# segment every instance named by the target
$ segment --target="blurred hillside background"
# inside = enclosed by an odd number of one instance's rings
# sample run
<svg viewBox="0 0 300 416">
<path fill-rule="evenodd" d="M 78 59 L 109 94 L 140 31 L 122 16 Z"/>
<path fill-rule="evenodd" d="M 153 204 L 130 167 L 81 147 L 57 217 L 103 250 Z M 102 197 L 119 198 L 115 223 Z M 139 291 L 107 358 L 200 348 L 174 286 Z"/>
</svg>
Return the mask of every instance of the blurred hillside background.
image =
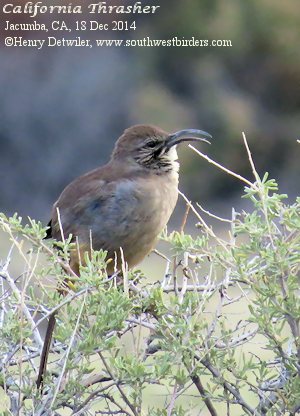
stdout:
<svg viewBox="0 0 300 416">
<path fill-rule="evenodd" d="M 0 47 L 0 190 L 0 210 L 10 214 L 16 212 L 46 221 L 53 203 L 65 185 L 77 176 L 107 161 L 116 139 L 125 128 L 136 123 L 152 123 L 170 131 L 186 128 L 199 128 L 210 132 L 214 137 L 212 146 L 200 149 L 235 171 L 246 176 L 251 175 L 242 141 L 242 131 L 245 131 L 259 172 L 269 171 L 279 182 L 282 190 L 293 196 L 299 192 L 298 182 L 300 172 L 297 140 L 300 130 L 300 33 L 298 0 L 253 0 L 249 1 L 193 0 L 162 2 L 149 0 L 148 4 L 160 4 L 162 9 L 156 14 L 137 18 L 137 32 L 119 35 L 138 39 L 147 36 L 157 39 L 166 39 L 174 36 L 204 39 L 231 39 L 233 47 L 229 48 L 92 48 L 45 48 L 39 51 L 31 48 L 8 48 Z M 209 165 L 186 147 L 180 150 L 181 162 L 181 188 L 191 199 L 199 201 L 217 213 L 240 199 L 241 184 Z M 29 17 L 1 14 L 1 38 L 8 35 L 3 29 L 5 20 L 20 22 L 33 22 Z M 113 38 L 114 34 L 99 32 L 96 38 Z M 27 33 L 16 32 L 15 36 L 31 36 Z M 49 16 L 44 15 L 39 21 L 47 21 Z M 43 4 L 59 4 L 52 0 Z M 121 4 L 115 0 L 107 4 Z M 15 4 L 26 3 L 18 0 Z M 112 16 L 103 16 L 112 20 Z"/>
</svg>

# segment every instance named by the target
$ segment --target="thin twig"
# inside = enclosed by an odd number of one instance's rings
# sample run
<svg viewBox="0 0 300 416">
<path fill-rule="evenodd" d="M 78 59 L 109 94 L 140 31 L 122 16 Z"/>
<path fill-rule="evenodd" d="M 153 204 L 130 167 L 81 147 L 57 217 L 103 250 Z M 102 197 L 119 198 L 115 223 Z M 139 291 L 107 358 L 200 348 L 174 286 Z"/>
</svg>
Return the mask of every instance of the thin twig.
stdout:
<svg viewBox="0 0 300 416">
<path fill-rule="evenodd" d="M 172 414 L 175 404 L 177 396 L 177 391 L 178 385 L 176 381 L 174 385 L 173 391 L 170 402 L 167 408 L 167 416 L 172 416 Z"/>
<path fill-rule="evenodd" d="M 179 299 L 178 297 L 179 304 L 182 304 L 184 299 L 185 294 L 187 290 L 187 286 L 188 278 L 187 274 L 184 272 L 183 275 L 182 282 L 182 286 L 181 290 L 179 294 Z M 184 271 L 187 270 L 188 268 L 188 252 L 184 252 L 183 259 L 183 269 Z"/>
<path fill-rule="evenodd" d="M 60 388 L 65 371 L 67 363 L 76 334 L 77 333 L 80 321 L 85 305 L 86 294 L 85 293 L 77 319 L 72 335 L 70 339 L 68 348 L 65 356 L 63 365 L 59 376 L 55 392 L 54 392 L 52 400 L 50 405 L 50 409 L 51 409 L 53 405 L 60 390 Z"/>
<path fill-rule="evenodd" d="M 248 180 L 242 176 L 226 168 L 209 157 L 194 147 L 193 145 L 189 144 L 188 146 L 199 155 L 209 162 L 230 175 L 240 180 L 245 183 L 250 187 L 255 189 L 256 188 L 255 185 Z"/>
<path fill-rule="evenodd" d="M 245 401 L 242 397 L 238 390 L 238 389 L 233 386 L 227 381 L 223 379 L 222 375 L 219 370 L 212 365 L 209 361 L 209 360 L 203 358 L 199 360 L 211 373 L 214 377 L 218 379 L 223 385 L 225 389 L 231 393 L 236 399 L 238 404 L 242 406 L 242 407 L 246 413 L 251 415 L 255 415 L 255 410 L 249 405 Z"/>
<path fill-rule="evenodd" d="M 206 392 L 199 376 L 195 375 L 191 375 L 191 378 L 193 382 L 200 394 L 207 408 L 211 415 L 212 416 L 217 416 L 217 412 L 211 401 Z"/>
<path fill-rule="evenodd" d="M 156 249 L 152 250 L 153 254 L 154 253 L 165 260 L 169 263 L 172 261 L 165 255 L 158 250 Z"/>
<path fill-rule="evenodd" d="M 200 210 L 209 216 L 222 222 L 230 223 L 231 225 L 232 221 L 232 220 L 227 219 L 223 218 L 211 213 L 210 211 L 206 210 L 198 203 L 196 203 L 196 204 Z"/>
<path fill-rule="evenodd" d="M 180 233 L 183 233 L 185 228 L 189 212 L 190 212 L 190 208 L 189 204 L 186 204 L 186 208 L 183 218 L 182 223 L 180 229 Z"/>
<path fill-rule="evenodd" d="M 190 207 L 193 212 L 199 220 L 206 231 L 208 235 L 209 235 L 215 239 L 226 251 L 230 251 L 229 250 L 227 246 L 227 242 L 223 241 L 222 239 L 218 238 L 212 230 L 207 224 L 199 213 L 194 207 L 192 203 L 188 199 L 181 191 L 178 191 L 179 195 L 181 195 L 186 202 Z"/>
<path fill-rule="evenodd" d="M 152 330 L 156 330 L 156 326 L 155 325 L 144 321 L 145 320 L 140 320 L 133 318 L 128 318 L 130 319 L 126 319 L 126 322 L 135 324 L 136 325 L 142 326 L 148 329 Z"/>
<path fill-rule="evenodd" d="M 5 276 L 6 280 L 17 299 L 27 319 L 31 326 L 32 330 L 33 336 L 37 344 L 42 348 L 43 344 L 43 341 L 32 317 L 25 302 L 22 301 L 22 297 L 20 292 L 18 288 L 15 284 L 8 271 L 4 268 L 3 269 L 1 275 Z"/>
<path fill-rule="evenodd" d="M 107 363 L 106 364 L 106 360 L 103 355 L 102 352 L 99 351 L 98 353 L 104 365 L 107 372 L 111 378 L 115 381 L 117 389 L 118 389 L 124 401 L 128 406 L 131 410 L 134 415 L 135 416 L 139 416 L 135 408 L 130 402 L 126 396 L 118 381 L 116 380 L 115 379 Z"/>
<path fill-rule="evenodd" d="M 253 174 L 258 184 L 260 182 L 260 178 L 255 167 L 251 152 L 249 147 L 248 144 L 245 133 L 244 132 L 242 133 L 244 144 L 245 145 L 248 156 L 249 161 L 252 169 Z"/>
<path fill-rule="evenodd" d="M 63 228 L 61 220 L 60 212 L 59 207 L 56 207 L 57 215 L 58 222 L 61 235 L 62 241 L 65 245 L 65 239 L 64 235 Z"/>
<path fill-rule="evenodd" d="M 201 285 L 197 285 L 191 284 L 184 287 L 183 287 L 183 285 L 178 285 L 177 289 L 181 292 L 184 288 L 185 292 L 204 292 L 208 290 L 216 290 L 223 285 L 221 284 L 223 283 L 215 284 L 214 284 L 210 282 L 207 284 Z M 170 293 L 174 292 L 174 285 L 166 285 L 163 289 L 164 294 L 165 293 Z"/>
<path fill-rule="evenodd" d="M 114 380 L 113 382 L 112 382 L 106 386 L 99 388 L 95 390 L 91 393 L 89 395 L 75 410 L 72 414 L 72 416 L 82 414 L 80 411 L 84 409 L 93 399 L 110 388 L 116 384 Z"/>
</svg>

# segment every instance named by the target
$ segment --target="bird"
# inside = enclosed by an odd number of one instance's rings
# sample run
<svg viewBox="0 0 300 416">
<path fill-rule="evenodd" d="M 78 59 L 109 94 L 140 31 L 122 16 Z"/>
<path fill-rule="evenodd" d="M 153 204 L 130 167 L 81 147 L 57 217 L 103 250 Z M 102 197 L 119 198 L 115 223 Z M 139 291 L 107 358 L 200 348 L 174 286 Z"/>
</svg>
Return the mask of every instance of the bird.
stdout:
<svg viewBox="0 0 300 416">
<path fill-rule="evenodd" d="M 105 165 L 95 169 L 75 179 L 65 188 L 53 206 L 46 238 L 53 238 L 57 240 L 67 239 L 70 234 L 78 246 L 71 254 L 70 266 L 75 273 L 79 275 L 80 265 L 84 258 L 84 253 L 89 252 L 92 246 L 94 250 L 107 250 L 107 257 L 115 260 L 108 265 L 108 273 L 112 273 L 116 263 L 117 269 L 121 268 L 120 247 L 123 251 L 125 260 L 129 269 L 140 263 L 153 248 L 160 233 L 166 226 L 177 202 L 178 194 L 178 176 L 179 166 L 176 146 L 183 141 L 206 141 L 212 136 L 201 130 L 195 130 L 189 129 L 170 134 L 155 126 L 149 125 L 135 125 L 125 130 L 116 143 L 109 162 Z"/>
<path fill-rule="evenodd" d="M 114 260 L 107 263 L 107 272 L 110 276 L 117 270 L 122 270 L 122 262 L 124 258 L 129 270 L 140 263 L 153 249 L 160 233 L 165 228 L 176 205 L 178 197 L 179 166 L 177 148 L 180 143 L 187 141 L 209 142 L 212 136 L 203 130 L 187 129 L 169 133 L 156 126 L 140 124 L 127 128 L 116 142 L 108 163 L 73 180 L 63 191 L 53 206 L 46 237 L 60 241 L 71 236 L 77 247 L 70 254 L 70 266 L 73 272 L 80 276 L 80 268 L 84 261 L 86 253 L 90 254 L 91 250 L 106 250 L 108 259 Z M 37 383 L 38 387 L 41 385 L 47 359 L 42 352 L 40 369 Z M 44 344 L 43 352 L 48 353 L 52 334 Z M 53 331 L 55 320 L 55 314 L 48 323 L 49 332 Z"/>
</svg>

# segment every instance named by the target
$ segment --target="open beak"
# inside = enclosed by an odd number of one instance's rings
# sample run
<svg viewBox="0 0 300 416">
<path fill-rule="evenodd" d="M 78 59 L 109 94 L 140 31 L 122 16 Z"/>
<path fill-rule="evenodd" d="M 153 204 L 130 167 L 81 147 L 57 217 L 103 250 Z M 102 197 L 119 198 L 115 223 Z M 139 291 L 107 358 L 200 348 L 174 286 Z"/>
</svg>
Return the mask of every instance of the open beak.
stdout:
<svg viewBox="0 0 300 416">
<path fill-rule="evenodd" d="M 172 134 L 167 137 L 165 144 L 166 150 L 168 150 L 173 146 L 185 141 L 201 141 L 210 144 L 210 141 L 205 138 L 206 137 L 211 139 L 212 137 L 211 135 L 206 132 L 201 130 L 187 129 L 186 130 L 182 130 Z"/>
</svg>

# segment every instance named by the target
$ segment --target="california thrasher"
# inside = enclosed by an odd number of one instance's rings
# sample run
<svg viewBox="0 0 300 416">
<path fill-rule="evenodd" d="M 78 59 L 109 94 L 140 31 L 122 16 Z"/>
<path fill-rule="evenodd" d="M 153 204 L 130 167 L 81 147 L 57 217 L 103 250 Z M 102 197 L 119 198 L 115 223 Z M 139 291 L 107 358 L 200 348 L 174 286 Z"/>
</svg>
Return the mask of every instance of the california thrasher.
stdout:
<svg viewBox="0 0 300 416">
<path fill-rule="evenodd" d="M 121 266 L 120 248 L 122 248 L 126 262 L 130 269 L 140 262 L 152 249 L 159 234 L 166 225 L 176 205 L 178 194 L 178 175 L 179 165 L 177 161 L 176 145 L 184 141 L 209 141 L 204 138 L 212 138 L 209 134 L 200 130 L 181 130 L 171 135 L 157 127 L 149 125 L 137 125 L 127 129 L 116 143 L 109 162 L 104 166 L 96 169 L 76 179 L 65 188 L 53 208 L 47 236 L 61 241 L 63 232 L 66 239 L 70 234 L 77 239 L 78 248 L 71 253 L 70 266 L 75 273 L 79 274 L 80 268 L 80 263 L 84 258 L 84 253 L 90 251 L 91 243 L 94 250 L 107 250 L 109 258 L 114 260 L 108 266 L 108 273 L 113 273 L 115 263 L 120 270 Z M 39 377 L 37 382 L 38 388 L 42 381 L 47 359 L 42 353 Z M 49 327 L 54 327 L 55 315 L 49 321 Z M 48 339 L 48 345 L 43 352 L 47 355 L 52 333 Z"/>
</svg>

